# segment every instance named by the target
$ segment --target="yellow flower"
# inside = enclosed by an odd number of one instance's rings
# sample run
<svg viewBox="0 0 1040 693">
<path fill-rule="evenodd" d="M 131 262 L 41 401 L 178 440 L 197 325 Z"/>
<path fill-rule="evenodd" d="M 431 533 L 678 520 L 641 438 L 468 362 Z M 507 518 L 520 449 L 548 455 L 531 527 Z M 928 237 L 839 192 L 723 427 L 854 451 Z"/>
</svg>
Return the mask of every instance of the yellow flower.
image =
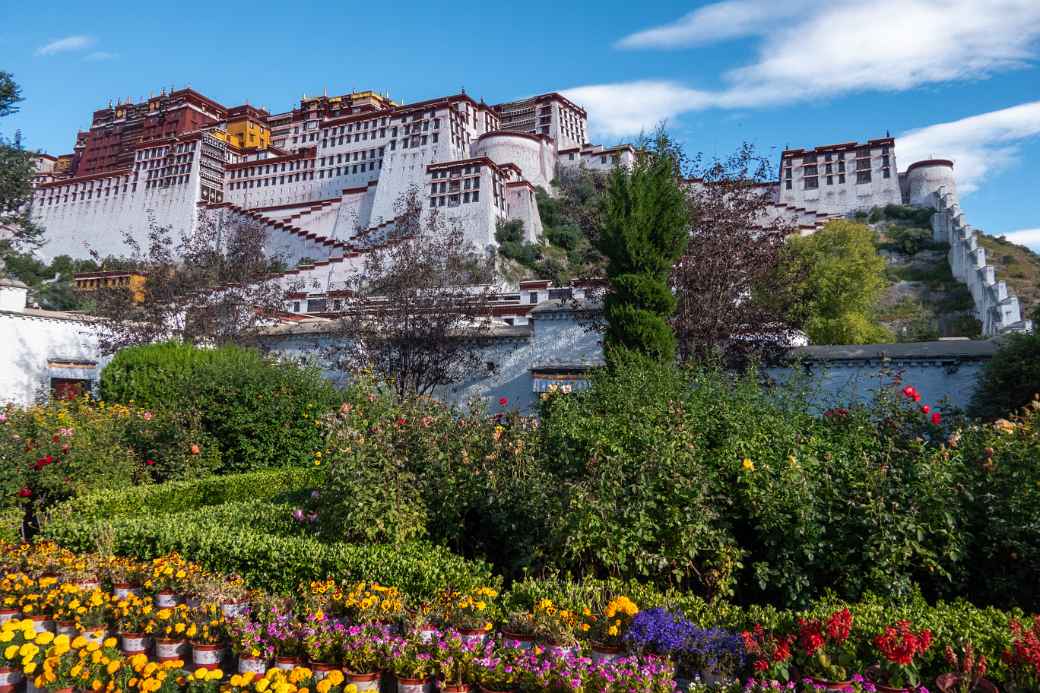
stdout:
<svg viewBox="0 0 1040 693">
<path fill-rule="evenodd" d="M 19 645 L 9 645 L 4 651 L 4 657 L 9 660 L 13 659 L 18 655 L 19 649 Z"/>
<path fill-rule="evenodd" d="M 35 661 L 31 661 L 23 666 L 23 670 L 25 674 L 32 674 L 36 669 L 37 665 Z"/>
<path fill-rule="evenodd" d="M 270 681 L 266 678 L 263 678 L 256 682 L 255 688 L 258 693 L 264 693 L 270 685 Z"/>
<path fill-rule="evenodd" d="M 210 670 L 206 676 L 206 680 L 211 681 L 218 681 L 224 678 L 224 673 L 220 668 L 216 669 Z"/>
<path fill-rule="evenodd" d="M 754 464 L 749 457 L 745 457 L 742 462 L 742 468 L 747 471 L 754 471 Z"/>
<path fill-rule="evenodd" d="M 116 647 L 118 642 L 115 637 L 110 637 L 104 640 L 104 646 L 107 648 L 112 648 Z"/>
<path fill-rule="evenodd" d="M 120 664 L 119 660 L 113 660 L 109 662 L 105 670 L 111 675 L 120 669 Z"/>
</svg>

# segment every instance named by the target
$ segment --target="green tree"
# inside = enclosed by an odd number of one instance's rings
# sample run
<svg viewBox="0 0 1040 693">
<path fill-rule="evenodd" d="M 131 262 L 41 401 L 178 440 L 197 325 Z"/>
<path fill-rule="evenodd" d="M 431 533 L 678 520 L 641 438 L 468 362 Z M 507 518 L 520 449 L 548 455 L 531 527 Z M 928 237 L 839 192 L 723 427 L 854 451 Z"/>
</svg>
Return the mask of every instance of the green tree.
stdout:
<svg viewBox="0 0 1040 693">
<path fill-rule="evenodd" d="M 1006 417 L 1030 402 L 1035 396 L 1040 395 L 1040 334 L 1012 334 L 1004 338 L 1000 348 L 985 368 L 973 397 L 970 410 L 973 415 L 985 418 Z"/>
<path fill-rule="evenodd" d="M 606 320 L 605 351 L 608 361 L 613 360 L 612 353 L 621 350 L 638 353 L 657 361 L 670 362 L 675 358 L 676 339 L 668 321 L 675 311 L 676 301 L 669 287 L 668 279 L 673 266 L 685 249 L 688 236 L 688 203 L 677 179 L 678 163 L 663 133 L 659 133 L 655 147 L 643 152 L 630 169 L 618 166 L 611 172 L 603 205 L 601 232 L 598 241 L 599 249 L 607 259 L 607 277 L 609 286 L 604 305 L 604 316 Z"/>
<path fill-rule="evenodd" d="M 14 138 L 9 140 L 0 135 L 0 227 L 4 232 L 0 247 L 0 261 L 20 249 L 31 248 L 39 244 L 42 230 L 31 222 L 30 211 L 33 191 L 32 182 L 35 171 L 34 155 L 22 147 L 20 133 L 15 133 Z M 0 118 L 17 112 L 19 103 L 22 99 L 19 88 L 9 73 L 0 70 Z"/>
<path fill-rule="evenodd" d="M 819 231 L 809 236 L 791 238 L 785 247 L 780 267 L 781 278 L 788 277 L 786 303 L 792 306 L 791 322 L 801 326 L 814 344 L 858 344 L 884 342 L 893 339 L 891 332 L 874 319 L 875 307 L 887 283 L 884 275 L 885 261 L 877 252 L 873 242 L 873 232 L 865 225 L 849 221 L 830 221 Z"/>
</svg>

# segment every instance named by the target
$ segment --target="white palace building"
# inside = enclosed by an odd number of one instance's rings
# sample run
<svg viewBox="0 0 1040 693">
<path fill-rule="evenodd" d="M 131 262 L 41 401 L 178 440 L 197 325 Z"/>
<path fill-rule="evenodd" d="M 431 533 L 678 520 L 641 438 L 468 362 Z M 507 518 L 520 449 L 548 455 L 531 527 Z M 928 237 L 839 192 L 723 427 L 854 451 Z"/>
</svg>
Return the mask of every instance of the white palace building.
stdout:
<svg viewBox="0 0 1040 693">
<path fill-rule="evenodd" d="M 170 227 L 175 233 L 190 231 L 202 214 L 251 220 L 267 228 L 270 248 L 294 268 L 285 277 L 330 288 L 356 270 L 366 249 L 383 241 L 395 222 L 395 205 L 408 190 L 418 190 L 425 210 L 436 209 L 448 223 L 458 223 L 477 248 L 495 247 L 495 228 L 501 220 L 521 220 L 528 240 L 538 241 L 543 231 L 535 199 L 536 188 L 547 189 L 560 168 L 579 167 L 603 171 L 633 163 L 637 151 L 629 145 L 611 147 L 589 144 L 586 110 L 556 92 L 490 106 L 463 93 L 409 104 L 397 103 L 373 91 L 303 98 L 295 109 L 277 115 L 249 105 L 226 107 L 189 88 L 163 93 L 138 103 L 120 103 L 95 111 L 90 129 L 78 133 L 72 154 L 39 156 L 33 218 L 45 228 L 44 257 L 126 254 L 125 232 L 144 244 L 151 223 Z M 937 240 L 949 242 L 953 273 L 970 287 L 986 334 L 1029 328 L 1016 299 L 998 279 L 959 207 L 952 162 L 942 159 L 915 162 L 898 172 L 894 139 L 889 138 L 783 151 L 778 180 L 770 186 L 776 209 L 803 233 L 811 233 L 827 220 L 885 204 L 910 204 L 934 207 L 933 231 Z"/>
</svg>

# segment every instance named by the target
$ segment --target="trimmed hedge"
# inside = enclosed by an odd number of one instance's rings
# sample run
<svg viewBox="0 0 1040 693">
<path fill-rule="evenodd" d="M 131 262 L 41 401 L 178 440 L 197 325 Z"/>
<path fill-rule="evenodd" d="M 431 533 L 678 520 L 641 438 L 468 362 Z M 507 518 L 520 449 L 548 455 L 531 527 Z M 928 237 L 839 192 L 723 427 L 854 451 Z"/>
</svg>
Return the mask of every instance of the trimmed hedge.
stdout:
<svg viewBox="0 0 1040 693">
<path fill-rule="evenodd" d="M 47 514 L 44 523 L 69 520 L 80 521 L 122 517 L 165 515 L 190 511 L 205 507 L 250 500 L 268 500 L 319 485 L 322 478 L 320 470 L 313 468 L 287 468 L 232 475 L 207 477 L 198 480 L 169 482 L 161 484 L 145 485 L 114 491 L 99 491 L 75 497 L 56 506 Z"/>
<path fill-rule="evenodd" d="M 172 552 L 180 553 L 210 570 L 239 575 L 252 586 L 286 594 L 305 582 L 333 577 L 339 580 L 371 580 L 394 585 L 410 596 L 429 597 L 448 587 L 466 589 L 480 585 L 498 585 L 488 563 L 464 559 L 444 548 L 424 542 L 414 542 L 398 545 L 356 545 L 340 543 L 322 543 L 312 538 L 275 536 L 244 522 L 232 524 L 219 509 L 213 512 L 203 508 L 195 512 L 148 517 L 133 516 L 116 518 L 50 521 L 41 532 L 42 537 L 76 551 L 96 551 L 99 536 L 110 539 L 113 553 L 148 560 Z M 260 505 L 252 511 L 264 511 Z"/>
<path fill-rule="evenodd" d="M 22 527 L 24 516 L 24 510 L 20 507 L 13 507 L 0 510 L 0 541 L 4 541 L 14 543 L 19 543 L 22 539 Z"/>
</svg>

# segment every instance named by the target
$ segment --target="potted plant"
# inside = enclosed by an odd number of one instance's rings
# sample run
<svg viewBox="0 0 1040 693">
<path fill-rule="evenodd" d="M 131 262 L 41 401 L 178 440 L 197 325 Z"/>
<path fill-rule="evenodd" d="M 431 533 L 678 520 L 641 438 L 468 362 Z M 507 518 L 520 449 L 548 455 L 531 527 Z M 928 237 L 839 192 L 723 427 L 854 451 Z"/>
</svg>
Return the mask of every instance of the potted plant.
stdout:
<svg viewBox="0 0 1040 693">
<path fill-rule="evenodd" d="M 405 615 L 405 605 L 401 594 L 396 588 L 383 586 L 377 583 L 357 582 L 342 596 L 342 609 L 345 616 L 354 624 L 394 624 Z"/>
<path fill-rule="evenodd" d="M 638 691 L 649 693 L 672 693 L 675 689 L 674 669 L 667 659 L 654 656 L 642 657 L 631 656 L 614 659 L 607 667 L 592 667 L 587 670 L 586 690 Z"/>
<path fill-rule="evenodd" d="M 184 605 L 180 604 L 173 607 L 161 608 L 156 608 L 153 626 L 153 635 L 155 639 L 155 655 L 158 661 L 163 662 L 183 659 L 187 653 L 187 631 L 193 624 L 191 611 Z"/>
<path fill-rule="evenodd" d="M 246 587 L 242 578 L 238 576 L 228 576 L 206 573 L 202 573 L 197 576 L 188 589 L 188 597 L 201 603 L 209 603 L 218 604 L 225 618 L 230 619 L 240 615 L 248 605 L 249 591 Z"/>
<path fill-rule="evenodd" d="M 634 617 L 639 613 L 639 609 L 634 602 L 623 595 L 610 600 L 599 615 L 595 615 L 590 611 L 586 613 L 584 625 L 588 626 L 587 630 L 592 640 L 592 657 L 594 662 L 609 662 L 620 657 L 622 650 L 622 644 L 624 636 Z"/>
<path fill-rule="evenodd" d="M 347 628 L 342 641 L 341 659 L 347 682 L 355 685 L 358 691 L 379 691 L 380 671 L 385 667 L 385 651 L 386 633 L 375 625 L 355 625 Z"/>
<path fill-rule="evenodd" d="M 79 654 L 76 650 L 70 649 L 67 636 L 64 641 L 58 641 L 64 636 L 58 636 L 55 640 L 55 647 L 43 661 L 36 675 L 32 678 L 31 682 L 37 690 L 44 689 L 53 693 L 71 693 L 73 687 L 78 685 L 82 682 L 73 672 L 80 663 Z"/>
<path fill-rule="evenodd" d="M 507 646 L 525 650 L 533 648 L 536 639 L 534 619 L 530 611 L 522 610 L 514 610 L 507 613 L 504 619 L 504 624 L 501 634 L 502 643 Z"/>
<path fill-rule="evenodd" d="M 970 693 L 977 691 L 984 693 L 997 693 L 997 688 L 993 683 L 984 678 L 988 667 L 988 663 L 985 656 L 981 654 L 976 655 L 973 645 L 970 641 L 962 645 L 960 657 L 949 644 L 944 649 L 944 658 L 953 671 L 942 674 L 936 680 L 937 687 L 944 693 Z"/>
<path fill-rule="evenodd" d="M 741 633 L 746 652 L 752 661 L 752 668 L 757 679 L 769 679 L 785 681 L 790 679 L 790 661 L 792 657 L 791 647 L 795 639 L 793 635 L 781 635 L 765 630 L 761 624 L 757 623 L 750 630 L 746 630 Z"/>
<path fill-rule="evenodd" d="M 443 693 L 466 693 L 473 678 L 473 663 L 479 657 L 492 650 L 490 644 L 466 638 L 456 630 L 448 630 L 440 635 L 430 648 L 434 660 L 435 676 L 439 683 L 439 690 Z"/>
<path fill-rule="evenodd" d="M 191 621 L 185 633 L 192 647 L 192 661 L 194 666 L 209 669 L 218 669 L 223 661 L 226 626 L 221 610 L 215 604 L 206 604 L 190 612 Z"/>
<path fill-rule="evenodd" d="M 303 644 L 302 627 L 294 613 L 282 606 L 266 611 L 266 618 L 260 619 L 262 623 L 266 621 L 264 628 L 266 637 L 273 647 L 276 667 L 282 670 L 291 670 L 300 663 L 305 653 Z"/>
<path fill-rule="evenodd" d="M 245 617 L 239 617 L 228 621 L 227 626 L 228 637 L 232 652 L 238 657 L 238 673 L 243 674 L 247 673 L 260 674 L 266 673 L 269 663 L 274 655 L 275 648 L 267 638 L 264 625 Z"/>
<path fill-rule="evenodd" d="M 513 658 L 502 656 L 498 654 L 489 654 L 474 660 L 472 677 L 479 687 L 482 693 L 508 693 L 514 690 L 520 679 L 520 670 Z"/>
<path fill-rule="evenodd" d="M 730 684 L 736 680 L 745 663 L 745 648 L 741 636 L 731 631 L 718 628 L 701 628 L 691 624 L 686 633 L 684 644 L 674 657 L 677 666 L 708 685 L 716 686 Z"/>
<path fill-rule="evenodd" d="M 849 669 L 855 661 L 855 649 L 849 641 L 853 619 L 851 612 L 847 608 L 833 612 L 824 622 L 819 619 L 799 619 L 799 631 L 795 661 L 802 675 L 812 680 L 814 684 L 827 690 L 850 691 L 852 684 L 849 674 Z"/>
<path fill-rule="evenodd" d="M 307 615 L 301 629 L 304 650 L 316 677 L 320 679 L 330 671 L 338 667 L 340 662 L 341 648 L 347 629 L 340 623 L 329 618 L 321 611 Z"/>
<path fill-rule="evenodd" d="M 113 610 L 116 626 L 120 639 L 121 648 L 124 654 L 131 655 L 141 652 L 145 652 L 148 648 L 149 635 L 154 629 L 154 607 L 151 601 L 128 592 L 126 597 L 115 602 Z"/>
<path fill-rule="evenodd" d="M 183 592 L 191 579 L 198 575 L 199 571 L 198 567 L 189 563 L 176 554 L 172 554 L 152 560 L 149 574 L 143 586 L 155 596 L 156 606 L 160 608 L 169 608 L 177 605 L 181 601 Z"/>
<path fill-rule="evenodd" d="M 397 679 L 397 693 L 432 693 L 432 677 L 435 673 L 433 659 L 427 645 L 416 638 L 392 637 L 387 640 L 387 665 Z"/>
<path fill-rule="evenodd" d="M 89 642 L 101 643 L 107 635 L 107 625 L 109 616 L 111 596 L 97 587 L 91 592 L 84 595 L 82 603 L 75 611 L 76 624 L 79 631 Z"/>
<path fill-rule="evenodd" d="M 576 613 L 568 609 L 561 608 L 554 604 L 551 599 L 543 598 L 536 604 L 532 613 L 535 635 L 544 642 L 546 651 L 553 656 L 564 656 L 575 651 L 577 644 L 576 632 L 578 627 L 578 617 Z"/>
<path fill-rule="evenodd" d="M 920 676 L 916 660 L 917 656 L 928 650 L 932 643 L 932 633 L 928 628 L 915 632 L 908 620 L 900 620 L 894 624 L 886 627 L 883 632 L 875 637 L 873 642 L 881 656 L 881 664 L 867 671 L 873 676 L 875 684 L 881 693 L 888 693 L 916 688 L 920 683 Z"/>
<path fill-rule="evenodd" d="M 142 586 L 147 574 L 144 568 L 139 562 L 129 559 L 111 556 L 104 565 L 101 572 L 107 579 L 111 585 L 113 594 L 116 599 L 123 599 L 131 595 L 140 597 L 142 593 Z"/>
</svg>

